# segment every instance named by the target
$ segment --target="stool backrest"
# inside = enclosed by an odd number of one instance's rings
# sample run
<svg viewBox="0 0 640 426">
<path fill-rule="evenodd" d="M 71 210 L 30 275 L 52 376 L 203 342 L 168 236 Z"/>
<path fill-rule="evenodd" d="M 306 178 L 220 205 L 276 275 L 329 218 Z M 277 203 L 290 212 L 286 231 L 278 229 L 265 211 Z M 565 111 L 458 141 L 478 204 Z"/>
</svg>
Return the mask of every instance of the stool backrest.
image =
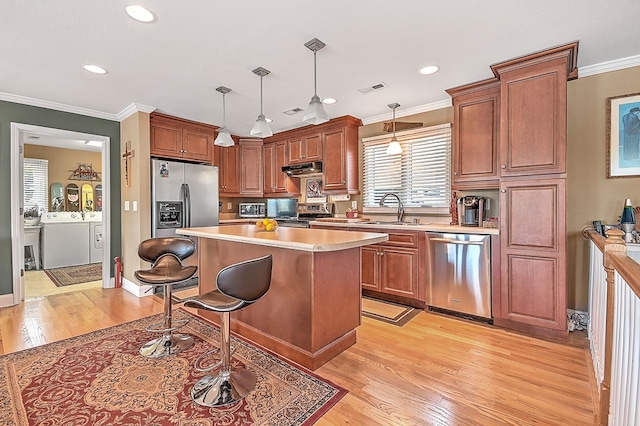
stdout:
<svg viewBox="0 0 640 426">
<path fill-rule="evenodd" d="M 226 295 L 249 303 L 253 303 L 262 297 L 268 291 L 271 282 L 272 260 L 272 255 L 267 255 L 263 257 L 245 261 L 230 265 L 220 270 L 217 276 L 217 286 L 219 291 Z"/>
<path fill-rule="evenodd" d="M 186 259 L 194 253 L 195 249 L 195 245 L 193 241 L 187 238 L 175 237 L 158 237 L 154 238 L 148 239 L 140 243 L 138 247 L 138 254 L 141 259 L 148 262 L 153 263 L 161 256 L 167 254 L 171 254 L 182 260 Z"/>
</svg>

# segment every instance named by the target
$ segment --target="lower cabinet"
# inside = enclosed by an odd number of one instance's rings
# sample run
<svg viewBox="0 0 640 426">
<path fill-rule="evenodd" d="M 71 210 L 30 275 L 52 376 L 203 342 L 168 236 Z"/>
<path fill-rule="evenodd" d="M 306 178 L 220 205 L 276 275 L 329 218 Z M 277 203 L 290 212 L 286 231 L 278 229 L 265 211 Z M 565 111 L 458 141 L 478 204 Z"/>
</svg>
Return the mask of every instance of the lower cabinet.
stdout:
<svg viewBox="0 0 640 426">
<path fill-rule="evenodd" d="M 382 245 L 376 245 L 361 247 L 361 282 L 362 288 L 391 295 L 414 299 L 418 299 L 418 276 L 419 256 L 417 248 L 409 248 L 393 247 Z"/>
</svg>

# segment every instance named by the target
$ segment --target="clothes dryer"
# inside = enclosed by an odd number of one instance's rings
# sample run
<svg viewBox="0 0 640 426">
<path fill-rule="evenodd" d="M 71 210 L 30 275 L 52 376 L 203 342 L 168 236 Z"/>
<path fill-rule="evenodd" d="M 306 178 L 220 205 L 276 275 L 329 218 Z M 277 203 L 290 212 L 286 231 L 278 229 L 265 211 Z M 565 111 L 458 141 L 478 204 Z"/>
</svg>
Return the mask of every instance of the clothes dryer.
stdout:
<svg viewBox="0 0 640 426">
<path fill-rule="evenodd" d="M 89 263 L 89 224 L 83 220 L 83 215 L 79 212 L 48 212 L 43 214 L 41 218 L 42 232 L 42 245 L 43 269 L 51 269 L 69 266 L 83 265 Z"/>
</svg>

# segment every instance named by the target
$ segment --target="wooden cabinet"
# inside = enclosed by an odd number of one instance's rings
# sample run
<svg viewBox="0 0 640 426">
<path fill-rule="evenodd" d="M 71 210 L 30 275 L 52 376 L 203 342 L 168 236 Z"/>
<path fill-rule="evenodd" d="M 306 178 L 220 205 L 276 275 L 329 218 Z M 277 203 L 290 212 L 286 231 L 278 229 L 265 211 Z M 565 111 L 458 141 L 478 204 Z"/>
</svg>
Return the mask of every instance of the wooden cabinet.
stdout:
<svg viewBox="0 0 640 426">
<path fill-rule="evenodd" d="M 239 169 L 240 165 L 239 160 L 239 147 L 236 140 L 236 145 L 228 147 L 215 146 L 215 163 L 219 168 L 219 191 L 221 196 L 230 196 L 239 195 L 240 189 Z"/>
<path fill-rule="evenodd" d="M 320 132 L 316 130 L 307 132 L 290 137 L 288 143 L 288 164 L 296 164 L 314 161 L 322 161 L 323 157 L 322 144 L 322 136 Z"/>
<path fill-rule="evenodd" d="M 288 151 L 287 149 L 288 139 L 282 139 L 264 144 L 264 196 L 296 196 L 300 194 L 299 184 L 300 180 L 290 178 L 286 173 L 282 172 L 282 167 L 288 165 L 287 159 Z"/>
<path fill-rule="evenodd" d="M 500 114 L 501 118 L 500 137 L 500 177 L 524 176 L 565 173 L 566 167 L 567 79 L 577 77 L 577 42 L 501 63 L 492 66 L 493 72 L 500 80 Z"/>
<path fill-rule="evenodd" d="M 494 73 L 500 80 L 500 223 L 501 248 L 500 261 L 502 273 L 499 284 L 493 288 L 500 293 L 500 306 L 494 310 L 494 323 L 531 332 L 566 334 L 566 204 L 566 80 L 577 77 L 577 42 L 500 63 L 492 66 Z"/>
<path fill-rule="evenodd" d="M 355 230 L 369 232 L 382 232 L 389 235 L 389 240 L 384 243 L 361 247 L 361 283 L 363 290 L 369 290 L 386 295 L 395 296 L 400 298 L 424 301 L 424 290 L 419 277 L 421 263 L 420 244 L 422 232 L 403 232 L 395 230 L 365 228 L 348 228 Z"/>
<path fill-rule="evenodd" d="M 457 190 L 462 189 L 497 188 L 499 184 L 498 151 L 499 144 L 498 140 L 500 125 L 500 81 L 496 78 L 495 78 L 447 90 L 452 97 L 454 109 L 454 115 L 452 153 L 452 188 Z"/>
<path fill-rule="evenodd" d="M 263 194 L 263 172 L 264 168 L 263 151 L 263 140 L 240 139 L 239 146 L 240 167 L 239 171 L 240 175 L 240 195 L 257 196 L 261 197 Z"/>
<path fill-rule="evenodd" d="M 566 331 L 566 290 L 565 281 L 566 271 L 565 188 L 566 184 L 564 177 L 555 179 L 521 180 L 516 179 L 506 180 L 501 183 L 500 194 L 501 210 L 506 213 L 502 215 L 501 232 L 501 305 L 498 310 L 502 319 L 530 325 L 562 331 Z"/>
<path fill-rule="evenodd" d="M 213 163 L 213 143 L 216 127 L 179 118 L 156 113 L 152 113 L 150 117 L 150 156 L 155 157 L 175 159 L 211 164 Z"/>
<path fill-rule="evenodd" d="M 323 192 L 329 194 L 344 193 L 355 194 L 359 194 L 358 157 L 358 128 L 361 122 L 351 117 L 348 117 L 333 121 L 333 125 L 324 129 L 322 134 L 323 142 Z"/>
</svg>

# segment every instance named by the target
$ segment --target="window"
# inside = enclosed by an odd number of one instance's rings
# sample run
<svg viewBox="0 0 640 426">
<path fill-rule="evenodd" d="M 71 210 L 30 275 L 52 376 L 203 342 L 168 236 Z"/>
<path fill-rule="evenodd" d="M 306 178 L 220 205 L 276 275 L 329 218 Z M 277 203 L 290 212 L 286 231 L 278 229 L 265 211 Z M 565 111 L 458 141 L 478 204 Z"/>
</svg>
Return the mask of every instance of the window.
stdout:
<svg viewBox="0 0 640 426">
<path fill-rule="evenodd" d="M 32 207 L 37 207 L 43 212 L 48 211 L 48 160 L 27 158 L 24 158 L 23 167 L 23 172 L 24 206 L 25 210 Z"/>
<path fill-rule="evenodd" d="M 396 193 L 401 199 L 405 208 L 420 212 L 447 213 L 450 205 L 451 189 L 450 175 L 451 171 L 451 124 L 446 124 L 396 133 L 397 138 L 403 150 L 401 155 L 387 155 L 386 150 L 391 136 L 387 135 L 363 139 L 363 165 L 364 183 L 363 208 L 371 210 L 379 206 L 379 202 L 385 193 Z"/>
</svg>

